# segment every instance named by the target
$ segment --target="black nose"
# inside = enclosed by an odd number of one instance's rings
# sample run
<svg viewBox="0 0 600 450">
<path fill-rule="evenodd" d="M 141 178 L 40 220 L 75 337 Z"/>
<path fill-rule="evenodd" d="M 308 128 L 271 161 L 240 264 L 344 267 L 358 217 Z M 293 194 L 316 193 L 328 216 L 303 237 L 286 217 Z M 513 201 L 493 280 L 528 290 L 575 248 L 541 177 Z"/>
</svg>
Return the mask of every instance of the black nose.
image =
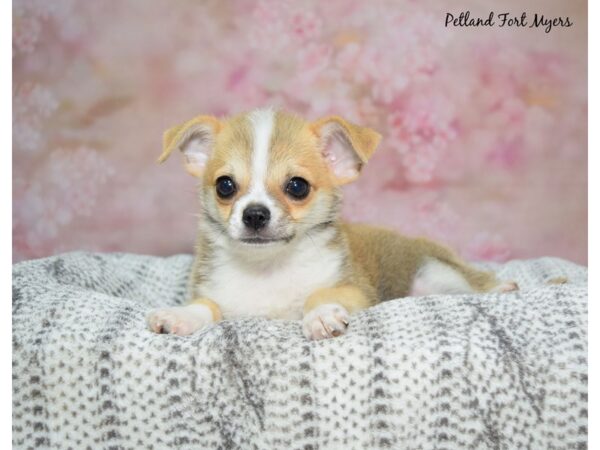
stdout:
<svg viewBox="0 0 600 450">
<path fill-rule="evenodd" d="M 270 219 L 270 213 L 269 209 L 262 205 L 250 205 L 243 210 L 243 215 L 242 219 L 244 224 L 249 228 L 253 229 L 257 231 L 265 227 Z"/>
</svg>

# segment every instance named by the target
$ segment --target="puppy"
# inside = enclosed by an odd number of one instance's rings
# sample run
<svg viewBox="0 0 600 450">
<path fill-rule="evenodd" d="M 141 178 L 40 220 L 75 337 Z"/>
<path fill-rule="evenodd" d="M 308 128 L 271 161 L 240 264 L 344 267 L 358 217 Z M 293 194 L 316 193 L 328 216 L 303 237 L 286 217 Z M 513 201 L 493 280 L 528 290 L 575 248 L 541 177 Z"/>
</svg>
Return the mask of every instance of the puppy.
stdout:
<svg viewBox="0 0 600 450">
<path fill-rule="evenodd" d="M 258 316 L 280 319 L 302 319 L 304 335 L 310 339 L 330 338 L 346 333 L 352 313 L 383 301 L 398 297 L 517 290 L 515 283 L 498 281 L 493 275 L 470 267 L 447 248 L 426 239 L 412 239 L 382 228 L 340 222 L 340 186 L 355 180 L 377 147 L 381 137 L 377 132 L 332 115 L 312 123 L 285 112 L 263 109 L 222 120 L 209 116 L 200 116 L 165 132 L 161 163 L 176 149 L 184 153 L 186 171 L 200 179 L 199 193 L 201 208 L 195 258 L 189 282 L 190 304 L 152 311 L 147 318 L 150 329 L 158 333 L 188 335 L 223 318 Z"/>
</svg>

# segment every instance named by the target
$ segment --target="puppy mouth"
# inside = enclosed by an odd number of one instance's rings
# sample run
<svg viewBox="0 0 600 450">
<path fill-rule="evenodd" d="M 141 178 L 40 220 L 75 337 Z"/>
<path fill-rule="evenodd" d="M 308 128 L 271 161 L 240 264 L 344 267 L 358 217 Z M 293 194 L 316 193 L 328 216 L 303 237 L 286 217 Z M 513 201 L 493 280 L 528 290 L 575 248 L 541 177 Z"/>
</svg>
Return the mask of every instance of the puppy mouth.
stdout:
<svg viewBox="0 0 600 450">
<path fill-rule="evenodd" d="M 278 243 L 287 243 L 293 239 L 294 235 L 287 236 L 275 238 L 258 237 L 240 238 L 240 242 L 251 245 L 264 245 Z"/>
</svg>

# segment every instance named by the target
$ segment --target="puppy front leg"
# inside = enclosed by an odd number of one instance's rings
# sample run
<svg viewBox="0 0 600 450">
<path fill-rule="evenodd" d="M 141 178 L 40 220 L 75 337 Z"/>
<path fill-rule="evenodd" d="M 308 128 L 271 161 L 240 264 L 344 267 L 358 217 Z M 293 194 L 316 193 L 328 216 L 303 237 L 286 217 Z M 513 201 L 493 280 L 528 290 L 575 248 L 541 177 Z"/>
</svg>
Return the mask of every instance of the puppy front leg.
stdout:
<svg viewBox="0 0 600 450">
<path fill-rule="evenodd" d="M 363 291 L 357 287 L 352 285 L 346 285 L 337 287 L 320 289 L 316 291 L 307 298 L 304 306 L 303 329 L 304 335 L 309 339 L 317 340 L 334 337 L 338 336 L 345 333 L 349 323 L 350 314 L 358 310 L 366 308 L 370 305 L 370 301 Z"/>
<path fill-rule="evenodd" d="M 219 306 L 214 302 L 208 299 L 202 298 L 192 300 L 188 305 L 167 308 L 163 308 L 151 311 L 147 317 L 147 322 L 150 329 L 157 333 L 175 334 L 180 336 L 189 335 L 202 328 L 212 323 L 222 319 L 222 315 Z"/>
</svg>

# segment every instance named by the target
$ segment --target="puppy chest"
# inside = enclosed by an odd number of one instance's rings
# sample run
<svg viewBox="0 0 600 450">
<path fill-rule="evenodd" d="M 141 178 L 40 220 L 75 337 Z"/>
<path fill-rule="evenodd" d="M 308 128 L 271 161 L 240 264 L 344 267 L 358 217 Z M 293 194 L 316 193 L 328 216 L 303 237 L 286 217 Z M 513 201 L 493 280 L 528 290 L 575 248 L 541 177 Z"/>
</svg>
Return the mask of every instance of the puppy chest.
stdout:
<svg viewBox="0 0 600 450">
<path fill-rule="evenodd" d="M 319 257 L 315 254 L 301 254 L 291 260 L 272 265 L 267 269 L 259 271 L 245 268 L 241 265 L 221 265 L 214 270 L 206 283 L 197 290 L 218 304 L 225 318 L 232 318 L 248 316 L 262 316 L 277 319 L 296 320 L 302 318 L 302 310 L 306 298 L 318 289 L 335 285 L 341 277 L 341 258 L 335 251 L 322 251 Z"/>
</svg>

